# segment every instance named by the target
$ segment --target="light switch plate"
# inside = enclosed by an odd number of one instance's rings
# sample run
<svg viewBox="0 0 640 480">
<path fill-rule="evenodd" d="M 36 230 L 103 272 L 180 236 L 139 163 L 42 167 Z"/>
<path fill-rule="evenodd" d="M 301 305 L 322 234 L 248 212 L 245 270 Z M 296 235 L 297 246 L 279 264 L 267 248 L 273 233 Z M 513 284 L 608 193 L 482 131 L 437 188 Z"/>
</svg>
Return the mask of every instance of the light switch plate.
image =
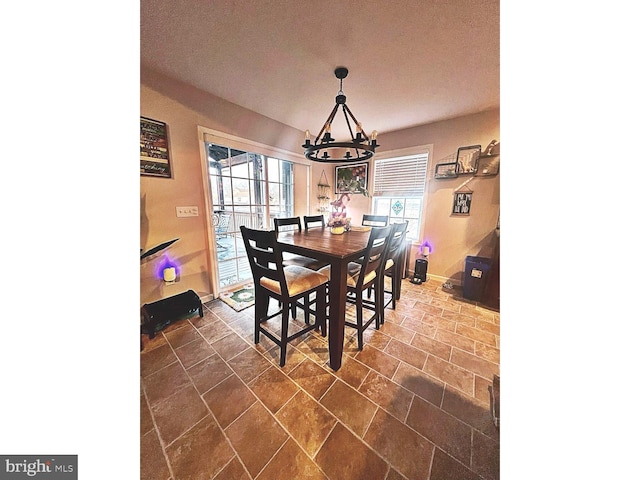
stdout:
<svg viewBox="0 0 640 480">
<path fill-rule="evenodd" d="M 196 206 L 180 206 L 176 207 L 176 213 L 177 217 L 197 217 L 198 215 L 198 207 Z"/>
</svg>

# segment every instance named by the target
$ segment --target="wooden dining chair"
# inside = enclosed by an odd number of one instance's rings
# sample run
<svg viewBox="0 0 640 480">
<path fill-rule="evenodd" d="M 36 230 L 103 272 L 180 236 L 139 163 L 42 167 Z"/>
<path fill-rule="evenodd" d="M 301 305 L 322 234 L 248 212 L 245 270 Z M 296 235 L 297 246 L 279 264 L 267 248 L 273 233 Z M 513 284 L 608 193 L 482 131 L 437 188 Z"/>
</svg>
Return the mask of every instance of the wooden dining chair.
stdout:
<svg viewBox="0 0 640 480">
<path fill-rule="evenodd" d="M 324 215 L 315 215 L 313 216 L 303 216 L 303 221 L 305 230 L 308 230 L 310 228 L 320 227 L 324 228 L 326 226 L 325 219 Z"/>
<path fill-rule="evenodd" d="M 252 273 L 257 296 L 260 288 L 260 294 L 278 300 L 280 307 L 276 313 L 268 314 L 268 300 L 266 315 L 260 316 L 256 310 L 254 341 L 258 345 L 261 332 L 280 347 L 280 366 L 285 366 L 287 344 L 292 340 L 314 329 L 320 328 L 322 336 L 326 336 L 326 290 L 329 278 L 325 275 L 301 266 L 291 265 L 285 266 L 275 230 L 270 231 L 249 229 L 245 225 L 240 228 Z M 315 291 L 317 307 L 314 313 L 315 323 L 302 326 L 298 324 L 299 330 L 289 335 L 289 309 L 300 299 Z M 281 324 L 279 333 L 268 328 L 264 322 L 281 314 Z"/>
<path fill-rule="evenodd" d="M 292 265 L 302 266 L 310 269 L 317 270 L 325 266 L 326 264 L 315 259 L 308 257 L 287 252 L 284 252 L 284 262 L 285 266 Z M 286 217 L 282 218 L 273 218 L 276 235 L 284 231 L 297 231 L 301 233 L 302 229 L 300 217 Z"/>
<path fill-rule="evenodd" d="M 284 251 L 283 256 L 284 267 L 292 265 L 311 269 L 312 270 L 319 270 L 327 265 L 327 262 L 323 262 L 306 256 L 285 252 Z M 301 232 L 302 229 L 301 224 L 300 217 L 284 217 L 280 218 L 273 218 L 276 236 L 281 232 L 290 230 Z M 313 311 L 312 306 L 314 302 L 308 294 L 299 302 L 294 302 L 291 306 L 292 315 L 296 317 L 296 308 L 298 304 L 302 302 L 305 313 L 305 320 L 308 324 L 310 315 Z"/>
<path fill-rule="evenodd" d="M 380 313 L 383 307 L 383 296 L 379 295 L 380 290 L 374 288 L 374 301 L 370 301 L 364 298 L 364 294 L 371 286 L 375 286 L 383 272 L 385 257 L 391 238 L 391 227 L 372 228 L 369 237 L 365 253 L 360 262 L 352 262 L 348 263 L 347 284 L 347 301 L 356 305 L 356 322 L 345 320 L 345 325 L 357 329 L 358 349 L 362 350 L 364 342 L 363 337 L 364 332 L 374 321 L 376 330 L 380 328 Z M 364 321 L 364 308 L 373 312 L 370 318 Z M 330 267 L 325 267 L 318 272 L 331 276 Z"/>
<path fill-rule="evenodd" d="M 391 224 L 391 236 L 387 252 L 382 275 L 380 277 L 378 287 L 383 298 L 386 292 L 392 296 L 385 302 L 383 299 L 383 307 L 380 313 L 380 324 L 384 324 L 384 311 L 391 302 L 393 311 L 396 307 L 396 300 L 399 299 L 400 283 L 402 279 L 402 263 L 405 245 L 405 241 L 408 224 L 408 220 L 400 223 Z M 391 278 L 391 291 L 385 290 L 385 275 Z"/>
<path fill-rule="evenodd" d="M 362 222 L 362 226 L 380 227 L 384 227 L 388 225 L 389 219 L 388 215 L 377 215 L 363 214 Z"/>
</svg>

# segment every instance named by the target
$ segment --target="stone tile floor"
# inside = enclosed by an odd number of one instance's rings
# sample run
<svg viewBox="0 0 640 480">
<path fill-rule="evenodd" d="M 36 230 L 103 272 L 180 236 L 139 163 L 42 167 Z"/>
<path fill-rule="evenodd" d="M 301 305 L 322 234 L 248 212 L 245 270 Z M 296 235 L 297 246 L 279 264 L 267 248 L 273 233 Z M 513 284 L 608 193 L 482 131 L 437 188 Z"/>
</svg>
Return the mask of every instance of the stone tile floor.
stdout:
<svg viewBox="0 0 640 480">
<path fill-rule="evenodd" d="M 327 340 L 314 331 L 295 340 L 288 349 L 286 366 L 278 367 L 279 349 L 263 335 L 258 346 L 253 343 L 253 307 L 238 313 L 217 299 L 206 304 L 204 318 L 194 317 L 173 324 L 151 340 L 143 336 L 144 348 L 140 355 L 141 386 L 140 393 L 141 479 L 165 480 L 202 479 L 291 479 L 370 480 L 381 479 L 462 480 L 499 479 L 500 438 L 489 411 L 489 386 L 500 371 L 500 313 L 463 298 L 459 289 L 447 290 L 432 279 L 419 286 L 403 279 L 402 296 L 395 310 L 387 309 L 384 324 L 377 332 L 372 324 L 366 333 L 364 350 L 358 352 L 355 331 L 347 326 L 342 367 L 336 373 L 328 367 Z"/>
</svg>

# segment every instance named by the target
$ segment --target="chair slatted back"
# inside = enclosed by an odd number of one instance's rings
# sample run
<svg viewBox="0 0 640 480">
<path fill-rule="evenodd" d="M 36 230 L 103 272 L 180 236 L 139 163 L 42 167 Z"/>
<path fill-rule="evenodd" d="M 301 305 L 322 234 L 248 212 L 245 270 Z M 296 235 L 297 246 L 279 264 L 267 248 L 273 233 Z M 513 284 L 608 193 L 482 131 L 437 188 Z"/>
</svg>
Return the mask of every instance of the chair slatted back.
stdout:
<svg viewBox="0 0 640 480">
<path fill-rule="evenodd" d="M 403 246 L 406 235 L 408 225 L 408 221 L 404 221 L 404 222 L 392 224 L 390 226 L 392 230 L 392 238 L 390 242 L 387 254 L 387 258 L 395 258 L 399 251 Z"/>
<path fill-rule="evenodd" d="M 315 215 L 313 216 L 304 216 L 303 219 L 305 230 L 308 230 L 311 226 L 311 228 L 316 227 L 320 227 L 324 228 L 325 226 L 325 220 L 324 215 Z M 316 225 L 319 223 L 320 225 Z"/>
<path fill-rule="evenodd" d="M 286 217 L 284 218 L 274 218 L 274 224 L 276 235 L 281 231 L 291 230 L 295 230 L 296 226 L 299 233 L 302 229 L 301 226 L 301 222 L 299 217 Z"/>
<path fill-rule="evenodd" d="M 363 214 L 362 222 L 362 226 L 383 227 L 387 226 L 390 218 L 386 215 L 377 215 Z"/>
<path fill-rule="evenodd" d="M 256 230 L 241 226 L 240 228 L 256 288 L 260 285 L 260 279 L 264 277 L 279 282 L 283 298 L 287 299 L 289 296 L 287 284 L 285 279 L 283 263 L 282 252 L 277 242 L 277 234 L 275 230 L 268 231 L 264 230 Z"/>
<path fill-rule="evenodd" d="M 371 272 L 376 271 L 376 277 L 383 274 L 384 264 L 386 261 L 386 252 L 391 239 L 391 226 L 375 228 L 371 230 L 365 254 L 363 258 L 361 270 L 357 280 L 356 289 L 361 290 L 363 289 L 364 282 Z"/>
</svg>

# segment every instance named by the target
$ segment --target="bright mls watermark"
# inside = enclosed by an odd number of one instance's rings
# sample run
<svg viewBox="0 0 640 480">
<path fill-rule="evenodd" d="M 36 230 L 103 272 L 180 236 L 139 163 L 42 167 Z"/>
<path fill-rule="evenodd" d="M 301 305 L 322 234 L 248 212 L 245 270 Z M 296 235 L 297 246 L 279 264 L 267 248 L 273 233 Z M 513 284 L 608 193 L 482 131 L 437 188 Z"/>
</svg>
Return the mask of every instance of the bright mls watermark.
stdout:
<svg viewBox="0 0 640 480">
<path fill-rule="evenodd" d="M 0 455 L 0 480 L 38 479 L 45 480 L 78 480 L 78 455 Z"/>
</svg>

